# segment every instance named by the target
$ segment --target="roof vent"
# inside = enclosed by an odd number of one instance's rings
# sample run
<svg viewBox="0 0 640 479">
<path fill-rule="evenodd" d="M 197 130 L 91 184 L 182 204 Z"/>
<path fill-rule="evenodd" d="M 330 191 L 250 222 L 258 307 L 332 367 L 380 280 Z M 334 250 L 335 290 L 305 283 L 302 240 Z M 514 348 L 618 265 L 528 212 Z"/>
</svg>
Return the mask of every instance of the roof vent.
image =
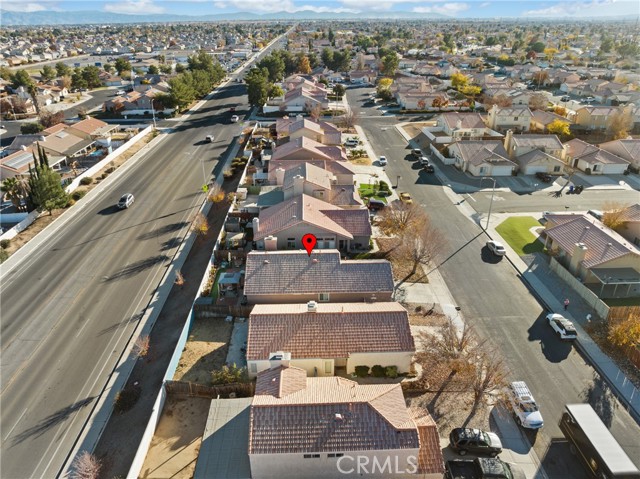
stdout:
<svg viewBox="0 0 640 479">
<path fill-rule="evenodd" d="M 312 263 L 317 263 L 320 261 L 316 258 L 313 258 L 312 261 Z"/>
<path fill-rule="evenodd" d="M 317 312 L 317 303 L 314 301 L 309 301 L 307 304 L 307 312 Z"/>
<path fill-rule="evenodd" d="M 265 264 L 269 264 L 271 262 L 267 259 L 266 259 L 262 262 Z"/>
<path fill-rule="evenodd" d="M 342 422 L 344 420 L 344 416 L 343 415 L 339 413 L 335 413 L 334 417 L 336 422 Z"/>
</svg>

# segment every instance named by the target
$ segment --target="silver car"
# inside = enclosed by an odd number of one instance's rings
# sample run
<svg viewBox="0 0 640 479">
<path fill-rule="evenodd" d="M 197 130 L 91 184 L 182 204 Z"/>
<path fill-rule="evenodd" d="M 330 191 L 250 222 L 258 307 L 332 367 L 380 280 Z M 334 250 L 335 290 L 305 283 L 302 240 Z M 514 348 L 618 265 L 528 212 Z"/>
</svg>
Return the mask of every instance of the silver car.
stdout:
<svg viewBox="0 0 640 479">
<path fill-rule="evenodd" d="M 123 195 L 120 199 L 117 204 L 118 209 L 126 209 L 130 207 L 133 203 L 135 198 L 133 194 L 128 193 Z"/>
</svg>

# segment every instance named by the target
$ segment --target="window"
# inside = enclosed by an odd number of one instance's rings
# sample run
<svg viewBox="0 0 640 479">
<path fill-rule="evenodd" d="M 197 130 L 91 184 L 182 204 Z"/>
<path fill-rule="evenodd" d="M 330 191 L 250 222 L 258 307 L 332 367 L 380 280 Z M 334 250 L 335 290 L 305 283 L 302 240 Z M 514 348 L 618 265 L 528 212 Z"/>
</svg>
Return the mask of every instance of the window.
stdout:
<svg viewBox="0 0 640 479">
<path fill-rule="evenodd" d="M 333 370 L 333 368 L 332 361 L 326 361 L 325 360 L 324 365 L 325 374 L 332 374 Z"/>
<path fill-rule="evenodd" d="M 257 364 L 255 363 L 250 363 L 250 369 L 251 373 L 257 373 Z"/>
<path fill-rule="evenodd" d="M 302 456 L 306 459 L 313 458 L 318 458 L 321 456 L 318 454 L 305 454 Z"/>
<path fill-rule="evenodd" d="M 294 238 L 287 238 L 287 249 L 295 249 L 296 247 L 296 239 Z"/>
<path fill-rule="evenodd" d="M 560 172 L 561 167 L 559 166 L 555 166 L 553 170 L 553 172 Z"/>
<path fill-rule="evenodd" d="M 518 116 L 514 117 L 514 121 L 518 121 L 520 119 L 517 117 Z"/>
<path fill-rule="evenodd" d="M 487 168 L 485 167 L 481 167 L 479 170 L 480 174 L 484 174 L 487 170 Z"/>
<path fill-rule="evenodd" d="M 330 458 L 336 457 L 337 458 L 342 457 L 345 455 L 342 453 L 330 453 L 326 456 Z"/>
<path fill-rule="evenodd" d="M 600 171 L 600 166 L 602 165 L 595 164 L 593 167 L 593 171 L 596 172 L 596 171 Z"/>
<path fill-rule="evenodd" d="M 330 294 L 328 293 L 319 293 L 319 301 L 322 302 L 329 302 L 330 298 Z"/>
</svg>

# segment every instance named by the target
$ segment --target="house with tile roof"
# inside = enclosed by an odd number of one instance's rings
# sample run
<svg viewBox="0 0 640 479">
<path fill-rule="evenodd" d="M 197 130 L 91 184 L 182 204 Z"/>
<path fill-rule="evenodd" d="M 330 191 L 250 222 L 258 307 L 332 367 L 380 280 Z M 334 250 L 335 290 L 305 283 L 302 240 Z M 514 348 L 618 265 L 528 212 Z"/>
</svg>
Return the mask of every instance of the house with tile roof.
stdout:
<svg viewBox="0 0 640 479">
<path fill-rule="evenodd" d="M 464 140 L 453 143 L 448 147 L 449 155 L 455 158 L 455 164 L 460 170 L 468 172 L 475 176 L 511 176 L 516 166 L 514 162 L 510 160 L 506 151 L 503 146 L 502 141 L 498 140 Z"/>
<path fill-rule="evenodd" d="M 337 377 L 308 377 L 303 369 L 292 367 L 284 360 L 258 375 L 255 394 L 250 410 L 249 453 L 251 476 L 255 479 L 277 478 L 290 479 L 306 478 L 313 479 L 338 478 L 351 476 L 376 478 L 405 477 L 412 474 L 429 479 L 441 478 L 444 470 L 437 428 L 432 418 L 423 410 L 407 409 L 400 384 L 382 384 L 360 385 L 348 379 Z M 369 469 L 361 468 L 366 459 Z M 373 464 L 379 465 L 375 472 L 371 468 Z"/>
<path fill-rule="evenodd" d="M 342 251 L 361 249 L 368 249 L 372 232 L 368 209 L 344 209 L 308 195 L 302 194 L 260 211 L 259 216 L 253 220 L 253 234 L 257 249 L 268 251 L 290 249 L 303 250 L 302 235 L 309 233 L 314 234 L 317 239 L 316 249 L 338 249 Z"/>
<path fill-rule="evenodd" d="M 343 147 L 334 145 L 325 145 L 305 136 L 301 136 L 285 143 L 277 147 L 271 157 L 270 162 L 280 160 L 318 160 L 347 161 L 346 151 Z"/>
<path fill-rule="evenodd" d="M 549 112 L 542 110 L 534 110 L 532 114 L 531 125 L 531 130 L 539 132 L 547 133 L 548 126 L 555 121 L 559 121 L 570 126 L 572 122 L 568 119 L 564 117 L 553 112 Z"/>
<path fill-rule="evenodd" d="M 640 139 L 623 139 L 619 140 L 615 140 L 600 144 L 599 147 L 604 150 L 614 154 L 628 161 L 633 168 L 640 169 Z"/>
<path fill-rule="evenodd" d="M 395 366 L 400 374 L 410 372 L 415 346 L 408 319 L 408 312 L 397 302 L 319 303 L 311 301 L 303 304 L 259 304 L 254 307 L 249 318 L 247 346 L 247 364 L 250 377 L 254 377 L 260 372 L 270 368 L 270 359 L 284 354 L 289 360 L 291 365 L 305 370 L 308 376 L 333 376 L 338 372 L 354 374 L 356 366 Z"/>
<path fill-rule="evenodd" d="M 566 155 L 565 148 L 561 141 L 558 139 L 557 135 L 535 134 L 529 134 L 515 135 L 512 131 L 508 131 L 505 136 L 504 143 L 506 149 L 511 159 L 515 159 L 524 154 L 537 149 L 542 151 L 563 161 Z"/>
<path fill-rule="evenodd" d="M 549 155 L 545 151 L 538 149 L 533 149 L 515 158 L 515 161 L 518 166 L 518 172 L 527 175 L 534 175 L 537 173 L 544 173 L 552 175 L 561 175 L 564 173 L 565 163 L 554 156 Z"/>
<path fill-rule="evenodd" d="M 586 129 L 594 130 L 595 129 L 607 129 L 610 125 L 614 114 L 621 107 L 605 106 L 585 106 L 576 110 L 576 114 L 574 119 L 575 124 Z"/>
<path fill-rule="evenodd" d="M 636 204 L 626 207 L 622 213 L 621 219 L 624 221 L 624 225 L 618 230 L 619 234 L 632 243 L 637 246 L 640 246 L 640 204 Z"/>
<path fill-rule="evenodd" d="M 327 171 L 333 175 L 332 183 L 338 185 L 353 185 L 355 176 L 355 172 L 351 164 L 346 161 L 337 161 L 321 159 L 315 160 L 300 159 L 296 160 L 276 160 L 270 159 L 268 167 L 268 172 L 266 180 L 269 184 L 282 186 L 284 183 L 285 172 L 293 169 L 297 171 L 296 174 L 303 174 L 305 165 L 312 165 Z"/>
<path fill-rule="evenodd" d="M 574 276 L 601 298 L 624 297 L 640 297 L 640 249 L 622 236 L 604 225 L 599 220 L 585 214 L 548 215 L 545 227 L 545 245 L 550 251 L 554 251 L 556 259 Z"/>
<path fill-rule="evenodd" d="M 302 137 L 308 138 L 325 145 L 335 145 L 340 146 L 342 143 L 341 139 L 342 135 L 339 129 L 329 123 L 322 121 L 315 121 L 301 117 L 277 119 L 276 124 L 276 130 L 278 139 L 280 144 Z"/>
<path fill-rule="evenodd" d="M 518 132 L 525 132 L 529 131 L 533 114 L 528 106 L 519 106 L 501 107 L 494 105 L 488 110 L 487 121 L 487 126 L 492 129 L 498 131 L 503 131 L 512 130 Z"/>
<path fill-rule="evenodd" d="M 566 159 L 567 163 L 580 170 L 592 175 L 615 174 L 623 174 L 629 165 L 628 161 L 610 152 L 576 138 L 565 143 L 566 151 Z"/>
<path fill-rule="evenodd" d="M 244 292 L 249 304 L 269 304 L 306 303 L 310 301 L 338 303 L 387 301 L 392 301 L 394 284 L 390 262 L 383 260 L 342 260 L 339 251 L 328 249 L 315 249 L 310 256 L 306 251 L 253 251 L 247 254 L 245 269 Z"/>
<path fill-rule="evenodd" d="M 118 125 L 109 124 L 93 117 L 87 117 L 87 118 L 78 122 L 68 125 L 68 132 L 85 139 L 92 139 L 107 138 L 111 132 L 119 127 Z"/>
</svg>

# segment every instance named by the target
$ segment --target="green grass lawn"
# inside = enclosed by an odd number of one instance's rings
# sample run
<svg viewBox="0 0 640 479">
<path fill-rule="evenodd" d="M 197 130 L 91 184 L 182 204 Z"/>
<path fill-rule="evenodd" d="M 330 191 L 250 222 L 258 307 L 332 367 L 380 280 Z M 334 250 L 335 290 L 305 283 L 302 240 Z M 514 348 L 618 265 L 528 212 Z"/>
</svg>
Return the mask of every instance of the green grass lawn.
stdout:
<svg viewBox="0 0 640 479">
<path fill-rule="evenodd" d="M 536 239 L 536 237 L 530 232 L 530 228 L 541 225 L 535 218 L 528 216 L 514 216 L 506 220 L 496 227 L 497 231 L 508 244 L 515 251 L 521 256 L 532 253 L 544 251 L 544 244 Z"/>
<path fill-rule="evenodd" d="M 388 199 L 384 196 L 374 195 L 374 189 L 373 185 L 361 184 L 358 189 L 360 195 L 363 199 L 372 197 L 379 200 L 384 202 L 386 204 Z"/>
</svg>

